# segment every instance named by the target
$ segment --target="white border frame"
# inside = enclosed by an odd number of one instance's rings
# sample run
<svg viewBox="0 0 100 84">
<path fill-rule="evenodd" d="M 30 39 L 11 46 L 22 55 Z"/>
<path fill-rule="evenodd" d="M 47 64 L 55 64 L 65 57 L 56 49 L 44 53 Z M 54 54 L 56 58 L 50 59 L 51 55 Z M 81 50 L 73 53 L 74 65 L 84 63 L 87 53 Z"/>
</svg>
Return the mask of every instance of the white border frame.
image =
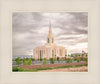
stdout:
<svg viewBox="0 0 100 84">
<path fill-rule="evenodd" d="M 57 84 L 80 84 L 100 84 L 100 63 L 99 58 L 100 60 L 100 56 L 99 49 L 100 51 L 99 31 L 100 23 L 99 25 L 100 19 L 100 1 L 98 0 L 46 0 L 48 1 L 44 0 L 1 0 L 0 7 L 0 24 L 1 22 L 0 29 L 0 51 L 0 83 L 3 84 L 42 84 L 52 84 L 50 83 Z M 11 23 L 12 12 L 23 12 L 21 11 L 26 12 L 88 12 L 88 25 L 88 43 L 89 43 L 88 47 L 89 63 L 88 61 L 89 67 L 88 65 L 89 71 L 87 72 L 12 72 L 12 33 L 12 21 Z"/>
</svg>

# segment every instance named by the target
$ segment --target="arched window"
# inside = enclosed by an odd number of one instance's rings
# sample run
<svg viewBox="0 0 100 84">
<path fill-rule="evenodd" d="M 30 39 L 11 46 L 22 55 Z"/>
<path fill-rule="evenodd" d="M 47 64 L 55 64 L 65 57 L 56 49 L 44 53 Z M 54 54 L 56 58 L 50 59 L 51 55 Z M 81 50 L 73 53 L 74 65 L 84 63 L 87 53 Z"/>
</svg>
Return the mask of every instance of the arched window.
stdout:
<svg viewBox="0 0 100 84">
<path fill-rule="evenodd" d="M 54 51 L 52 49 L 52 56 L 54 56 Z"/>
<path fill-rule="evenodd" d="M 49 42 L 49 37 L 48 39 L 48 44 Z"/>
<path fill-rule="evenodd" d="M 60 57 L 62 54 L 61 55 L 62 51 L 60 48 Z"/>
</svg>

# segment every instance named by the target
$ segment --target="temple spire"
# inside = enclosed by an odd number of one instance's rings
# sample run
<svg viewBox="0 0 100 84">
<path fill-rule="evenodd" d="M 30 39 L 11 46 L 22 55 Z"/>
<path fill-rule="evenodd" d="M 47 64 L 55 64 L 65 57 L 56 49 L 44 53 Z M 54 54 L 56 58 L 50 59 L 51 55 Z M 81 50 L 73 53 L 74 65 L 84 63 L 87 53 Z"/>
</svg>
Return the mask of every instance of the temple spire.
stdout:
<svg viewBox="0 0 100 84">
<path fill-rule="evenodd" d="M 51 23 L 51 21 L 49 21 L 49 33 L 47 37 L 47 43 L 54 43 L 54 38 L 52 34 Z"/>
<path fill-rule="evenodd" d="M 49 21 L 49 34 L 52 34 L 51 25 L 51 21 Z"/>
</svg>

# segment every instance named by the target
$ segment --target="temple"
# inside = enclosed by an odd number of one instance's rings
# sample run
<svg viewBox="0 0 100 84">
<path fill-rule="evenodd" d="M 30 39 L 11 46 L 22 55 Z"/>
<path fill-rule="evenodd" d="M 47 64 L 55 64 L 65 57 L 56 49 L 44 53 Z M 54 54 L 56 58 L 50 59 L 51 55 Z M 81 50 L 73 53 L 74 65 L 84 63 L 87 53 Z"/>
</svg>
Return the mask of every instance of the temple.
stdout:
<svg viewBox="0 0 100 84">
<path fill-rule="evenodd" d="M 66 48 L 65 48 L 61 46 L 56 45 L 54 42 L 54 37 L 52 33 L 51 24 L 51 22 L 49 22 L 49 33 L 47 37 L 46 42 L 43 46 L 39 46 L 34 49 L 33 50 L 33 58 L 36 59 L 40 59 L 40 58 L 44 59 L 44 58 L 48 59 L 52 58 L 56 59 L 57 57 L 61 58 L 66 56 L 67 55 L 67 51 Z"/>
</svg>

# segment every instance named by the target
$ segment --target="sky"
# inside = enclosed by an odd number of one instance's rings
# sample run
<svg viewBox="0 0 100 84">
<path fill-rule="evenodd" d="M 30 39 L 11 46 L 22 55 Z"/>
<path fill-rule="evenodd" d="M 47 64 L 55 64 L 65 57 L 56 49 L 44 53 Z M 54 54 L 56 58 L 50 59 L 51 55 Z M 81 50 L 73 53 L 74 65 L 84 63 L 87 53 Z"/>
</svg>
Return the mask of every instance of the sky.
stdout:
<svg viewBox="0 0 100 84">
<path fill-rule="evenodd" d="M 62 46 L 66 48 L 68 52 L 68 54 L 75 53 L 81 53 L 83 49 L 86 52 L 88 52 L 88 13 L 86 12 L 67 12 L 55 13 L 51 13 L 31 12 L 14 12 L 12 15 L 12 19 L 13 37 L 13 56 L 20 55 L 33 55 L 33 50 L 35 47 L 44 45 L 46 43 L 46 39 L 48 34 L 49 28 L 49 21 L 51 21 L 51 25 L 52 31 L 54 38 L 55 43 L 60 46 Z"/>
</svg>

